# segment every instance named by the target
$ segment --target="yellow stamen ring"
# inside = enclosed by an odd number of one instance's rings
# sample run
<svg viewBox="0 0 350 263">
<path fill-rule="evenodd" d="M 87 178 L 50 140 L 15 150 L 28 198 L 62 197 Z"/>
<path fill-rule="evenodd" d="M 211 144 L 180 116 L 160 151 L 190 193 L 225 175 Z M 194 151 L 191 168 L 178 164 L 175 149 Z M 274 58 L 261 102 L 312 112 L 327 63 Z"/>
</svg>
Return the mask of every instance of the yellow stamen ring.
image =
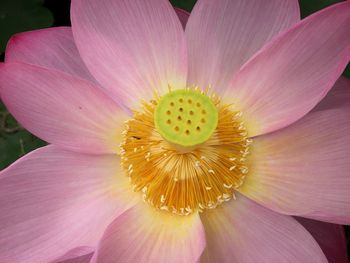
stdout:
<svg viewBox="0 0 350 263">
<path fill-rule="evenodd" d="M 184 146 L 184 141 L 179 141 L 175 144 L 167 139 L 168 134 L 164 135 L 157 127 L 158 118 L 155 122 L 155 115 L 158 108 L 166 115 L 167 108 L 159 107 L 162 97 L 157 101 L 152 101 L 148 103 L 143 103 L 143 111 L 134 113 L 134 117 L 126 122 L 126 128 L 123 133 L 124 139 L 121 145 L 121 155 L 122 165 L 126 174 L 130 179 L 135 191 L 141 191 L 144 201 L 159 209 L 182 215 L 187 215 L 195 211 L 201 211 L 214 208 L 221 203 L 235 197 L 234 193 L 242 184 L 249 171 L 246 163 L 249 152 L 249 146 L 253 141 L 248 138 L 244 125 L 241 120 L 241 112 L 232 110 L 230 105 L 222 105 L 217 97 L 209 96 L 203 93 L 202 95 L 207 97 L 215 107 L 217 111 L 217 123 L 210 137 L 203 141 L 203 136 L 199 139 L 192 137 L 196 142 L 195 146 Z M 182 96 L 183 101 L 191 99 L 193 104 L 198 95 L 192 96 L 189 91 L 190 96 Z M 209 106 L 197 111 L 193 114 L 199 114 L 203 109 L 207 112 L 212 111 Z M 180 115 L 183 121 L 182 125 L 186 128 L 187 120 L 184 115 Z M 167 101 L 170 108 L 175 106 L 175 101 Z M 178 121 L 177 116 L 169 122 Z M 190 136 L 183 132 L 182 137 Z M 191 123 L 198 120 L 190 119 Z M 177 147 L 180 142 L 183 147 Z"/>
</svg>

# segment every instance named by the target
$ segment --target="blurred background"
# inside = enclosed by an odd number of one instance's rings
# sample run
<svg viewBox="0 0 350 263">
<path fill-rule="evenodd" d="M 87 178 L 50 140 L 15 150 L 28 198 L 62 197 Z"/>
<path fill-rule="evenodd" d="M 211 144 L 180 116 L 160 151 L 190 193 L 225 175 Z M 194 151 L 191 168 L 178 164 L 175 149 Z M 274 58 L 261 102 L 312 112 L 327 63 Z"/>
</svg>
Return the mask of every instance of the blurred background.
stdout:
<svg viewBox="0 0 350 263">
<path fill-rule="evenodd" d="M 0 61 L 4 60 L 4 53 L 8 39 L 14 34 L 20 32 L 56 26 L 70 26 L 70 0 L 0 0 Z M 37 148 L 45 145 L 45 143 L 27 131 L 23 129 L 7 111 L 0 99 L 0 170 L 6 167 L 20 157 L 29 152 Z M 301 14 L 303 18 L 334 3 L 341 2 L 341 0 L 300 0 Z M 175 6 L 181 8 L 190 12 L 195 4 L 196 0 L 169 0 Z M 349 241 L 350 239 L 350 228 L 346 227 L 347 238 L 348 242 L 348 251 L 350 251 Z M 349 64 L 343 74 L 350 79 L 350 67 Z"/>
</svg>

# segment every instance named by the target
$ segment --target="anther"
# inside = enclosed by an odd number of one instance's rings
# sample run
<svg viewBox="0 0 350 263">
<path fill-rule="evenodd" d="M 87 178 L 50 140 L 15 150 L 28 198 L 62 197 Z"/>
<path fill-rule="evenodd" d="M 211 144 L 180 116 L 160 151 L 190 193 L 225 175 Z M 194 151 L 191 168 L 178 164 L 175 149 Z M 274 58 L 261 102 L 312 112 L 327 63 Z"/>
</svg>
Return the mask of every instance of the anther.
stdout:
<svg viewBox="0 0 350 263">
<path fill-rule="evenodd" d="M 163 203 L 165 202 L 165 196 L 163 195 L 161 195 L 160 202 Z"/>
<path fill-rule="evenodd" d="M 166 206 L 161 206 L 160 209 L 165 211 L 169 211 L 169 208 Z"/>
<path fill-rule="evenodd" d="M 233 171 L 236 167 L 237 166 L 232 166 L 228 169 L 231 171 Z"/>
</svg>

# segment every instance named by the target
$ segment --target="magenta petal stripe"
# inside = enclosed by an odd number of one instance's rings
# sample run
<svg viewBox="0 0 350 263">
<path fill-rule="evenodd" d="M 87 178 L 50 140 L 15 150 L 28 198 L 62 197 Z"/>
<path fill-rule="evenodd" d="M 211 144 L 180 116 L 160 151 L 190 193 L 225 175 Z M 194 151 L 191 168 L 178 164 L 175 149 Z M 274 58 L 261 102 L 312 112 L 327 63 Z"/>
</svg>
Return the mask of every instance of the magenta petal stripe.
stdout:
<svg viewBox="0 0 350 263">
<path fill-rule="evenodd" d="M 256 263 L 293 262 L 326 263 L 327 261 L 320 247 L 312 237 L 294 218 L 276 213 L 257 204 L 241 195 L 237 195 L 237 200 L 226 203 L 214 210 L 208 210 L 200 215 L 205 229 L 207 241 L 207 247 L 201 258 L 201 263 L 210 263 L 214 262 L 227 263 Z"/>
<path fill-rule="evenodd" d="M 289 125 L 303 116 L 313 108 L 327 93 L 341 74 L 350 58 L 350 2 L 346 1 L 327 8 L 303 20 L 290 30 L 267 45 L 239 71 L 231 84 L 231 88 L 223 94 L 231 103 L 235 103 L 243 112 L 247 128 L 251 136 L 267 133 Z"/>
<path fill-rule="evenodd" d="M 119 144 L 122 138 L 123 122 L 130 117 L 118 107 L 116 103 L 90 82 L 59 71 L 50 70 L 22 63 L 6 63 L 0 65 L 0 91 L 1 97 L 10 112 L 24 127 L 37 136 L 49 142 L 71 150 L 89 153 L 116 153 L 119 149 Z"/>
<path fill-rule="evenodd" d="M 6 169 L 0 172 L 0 262 L 4 263 L 27 262 L 48 262 L 57 258 L 75 247 L 82 246 L 95 246 L 109 223 L 122 212 L 134 205 L 135 200 L 126 177 L 120 169 L 119 158 L 111 155 L 88 155 L 75 153 L 63 150 L 52 145 L 39 149 L 23 157 Z"/>
<path fill-rule="evenodd" d="M 140 204 L 130 209 L 114 220 L 106 230 L 98 246 L 93 258 L 92 263 L 120 263 L 146 263 L 150 262 L 155 263 L 193 263 L 197 262 L 205 246 L 205 239 L 203 226 L 199 217 L 198 213 L 180 217 L 163 211 L 156 210 L 141 202 Z"/>
<path fill-rule="evenodd" d="M 240 190 L 244 195 L 269 208 L 281 213 L 294 215 L 341 224 L 350 224 L 350 117 L 350 107 L 342 107 L 334 109 L 312 112 L 291 126 L 273 133 L 255 138 L 251 158 L 250 172 Z"/>
<path fill-rule="evenodd" d="M 279 33 L 300 21 L 298 0 L 287 0 L 283 1 L 277 0 L 262 1 L 254 0 L 198 0 L 191 14 L 186 27 L 186 36 L 188 45 L 189 67 L 188 85 L 196 85 L 203 89 L 211 86 L 213 90 L 219 93 L 225 90 L 233 76 L 248 59 L 253 55 L 266 43 Z"/>
<path fill-rule="evenodd" d="M 90 81 L 95 82 L 94 78 L 92 77 L 81 58 L 75 45 L 71 29 L 70 27 L 55 27 L 53 28 L 44 29 L 21 33 L 17 34 L 11 38 L 7 45 L 5 61 L 8 62 L 19 62 L 36 65 L 46 68 L 59 70 L 82 78 Z"/>
<path fill-rule="evenodd" d="M 116 101 L 121 101 L 130 108 L 138 108 L 141 100 L 147 100 L 152 98 L 156 90 L 161 94 L 168 91 L 169 84 L 173 89 L 185 87 L 187 71 L 186 46 L 184 31 L 174 9 L 167 0 L 81 0 L 74 0 L 71 9 L 72 29 L 76 43 L 82 58 L 93 75 Z"/>
</svg>

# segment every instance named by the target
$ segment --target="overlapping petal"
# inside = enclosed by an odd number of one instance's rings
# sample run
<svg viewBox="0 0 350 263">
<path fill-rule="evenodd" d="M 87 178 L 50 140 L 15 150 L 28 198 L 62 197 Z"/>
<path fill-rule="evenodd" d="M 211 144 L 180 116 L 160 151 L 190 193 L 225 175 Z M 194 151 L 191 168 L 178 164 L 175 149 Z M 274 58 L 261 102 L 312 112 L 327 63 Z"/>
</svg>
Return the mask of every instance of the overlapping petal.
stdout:
<svg viewBox="0 0 350 263">
<path fill-rule="evenodd" d="M 318 243 L 326 256 L 329 263 L 348 263 L 347 244 L 344 232 L 343 226 L 335 224 L 327 223 L 319 221 L 303 218 L 299 217 L 295 219 L 306 228 L 313 237 Z"/>
<path fill-rule="evenodd" d="M 247 60 L 257 52 L 261 47 L 279 33 L 298 22 L 300 18 L 299 11 L 298 1 L 294 0 L 281 1 L 277 0 L 262 1 L 252 0 L 219 0 L 215 1 L 209 0 L 198 0 L 192 12 L 186 27 L 186 34 L 188 45 L 189 67 L 188 85 L 196 85 L 203 89 L 207 88 L 210 85 L 215 90 L 219 92 L 226 89 L 229 82 L 233 76 Z"/>
<path fill-rule="evenodd" d="M 250 167 L 250 172 L 240 190 L 242 193 L 263 205 L 281 213 L 301 216 L 341 224 L 350 224 L 350 178 L 349 174 L 350 166 L 350 107 L 341 107 L 333 109 L 312 112 L 291 126 L 273 133 L 255 138 L 253 143 Z"/>
<path fill-rule="evenodd" d="M 119 158 L 111 155 L 89 155 L 74 153 L 59 149 L 54 146 L 48 146 L 30 153 L 0 173 L 0 205 L 1 209 L 0 218 L 0 262 L 6 263 L 21 262 L 47 262 L 55 259 L 75 247 L 82 246 L 95 246 L 107 226 L 113 219 L 132 205 L 135 200 L 127 179 L 120 170 Z"/>
<path fill-rule="evenodd" d="M 74 258 L 59 262 L 60 263 L 90 263 L 91 261 L 92 255 L 94 254 L 87 254 L 89 255 L 84 255 Z"/>
<path fill-rule="evenodd" d="M 329 7 L 305 19 L 285 33 L 278 37 L 267 45 L 242 68 L 231 83 L 231 87 L 222 96 L 241 109 L 244 114 L 247 128 L 251 136 L 267 133 L 289 125 L 303 116 L 308 112 L 326 95 L 343 71 L 350 58 L 350 2 L 346 1 Z"/>
<path fill-rule="evenodd" d="M 71 29 L 70 27 L 55 27 L 53 28 L 44 29 L 21 33 L 17 34 L 11 38 L 7 45 L 5 61 L 8 62 L 19 62 L 31 64 L 46 68 L 59 70 L 82 78 L 90 81 L 95 82 L 94 78 L 92 77 L 81 58 L 75 45 Z"/>
<path fill-rule="evenodd" d="M 81 247 L 77 247 L 72 249 L 67 252 L 62 256 L 48 263 L 89 263 L 93 255 L 94 249 L 90 247 L 86 247 L 85 246 Z"/>
<path fill-rule="evenodd" d="M 126 263 L 137 262 L 144 263 L 148 262 L 157 263 L 186 263 L 197 262 L 205 246 L 205 240 L 203 227 L 198 214 L 194 214 L 184 217 L 180 217 L 167 212 L 158 211 L 142 203 L 130 209 L 117 218 L 107 229 L 94 255 L 92 262 L 101 262 L 105 263 L 110 262 L 121 262 Z"/>
<path fill-rule="evenodd" d="M 116 101 L 121 101 L 131 108 L 139 106 L 140 101 L 152 98 L 155 91 L 162 93 L 168 91 L 169 84 L 172 88 L 184 88 L 186 83 L 187 66 L 186 53 L 186 45 L 183 28 L 171 4 L 166 0 L 136 0 L 132 1 L 126 0 L 74 0 L 72 4 L 71 11 L 72 27 L 77 46 L 84 61 L 93 75 Z"/>
<path fill-rule="evenodd" d="M 39 137 L 51 143 L 76 151 L 91 153 L 114 153 L 118 151 L 119 144 L 122 138 L 123 122 L 129 118 L 127 114 L 118 107 L 116 103 L 90 82 L 59 71 L 50 70 L 22 63 L 5 63 L 0 66 L 0 88 L 1 97 L 8 109 L 19 122 L 27 129 Z"/>
<path fill-rule="evenodd" d="M 241 195 L 238 195 L 236 200 L 226 203 L 212 211 L 207 211 L 200 215 L 206 232 L 207 247 L 201 258 L 201 262 L 206 262 L 211 263 L 215 262 L 226 263 L 232 262 L 239 263 L 252 263 L 259 262 L 263 263 L 280 262 L 312 262 L 319 263 L 327 261 L 322 251 L 316 242 L 312 237 L 294 218 L 276 213 L 257 204 Z"/>
<path fill-rule="evenodd" d="M 190 15 L 190 13 L 182 9 L 178 8 L 174 7 L 176 8 L 174 8 L 179 19 L 184 29 L 186 28 L 186 26 L 188 19 Z"/>
<path fill-rule="evenodd" d="M 325 110 L 338 107 L 346 106 L 350 106 L 350 79 L 349 79 L 345 77 L 340 77 L 332 88 L 328 93 L 324 99 L 317 104 L 313 111 Z"/>
</svg>

